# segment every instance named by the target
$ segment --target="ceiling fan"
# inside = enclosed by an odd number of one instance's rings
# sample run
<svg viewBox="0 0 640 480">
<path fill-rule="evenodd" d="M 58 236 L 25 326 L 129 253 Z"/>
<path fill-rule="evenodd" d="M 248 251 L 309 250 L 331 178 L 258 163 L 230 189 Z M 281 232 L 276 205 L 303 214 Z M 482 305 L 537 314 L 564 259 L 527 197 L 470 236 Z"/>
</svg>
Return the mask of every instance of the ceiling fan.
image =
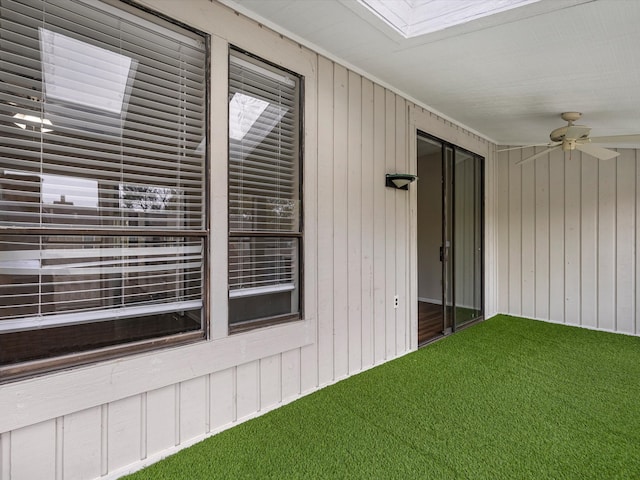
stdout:
<svg viewBox="0 0 640 480">
<path fill-rule="evenodd" d="M 618 152 L 595 145 L 592 143 L 640 143 L 640 134 L 593 137 L 589 136 L 591 128 L 581 125 L 575 125 L 574 122 L 581 118 L 582 114 L 577 112 L 565 112 L 561 114 L 562 119 L 568 122 L 568 125 L 553 130 L 550 134 L 550 143 L 544 144 L 515 147 L 498 150 L 498 152 L 525 148 L 533 146 L 545 146 L 550 147 L 545 150 L 528 157 L 517 162 L 516 165 L 531 161 L 543 156 L 555 150 L 561 149 L 566 152 L 576 150 L 583 152 L 600 160 L 608 160 L 620 155 Z"/>
</svg>

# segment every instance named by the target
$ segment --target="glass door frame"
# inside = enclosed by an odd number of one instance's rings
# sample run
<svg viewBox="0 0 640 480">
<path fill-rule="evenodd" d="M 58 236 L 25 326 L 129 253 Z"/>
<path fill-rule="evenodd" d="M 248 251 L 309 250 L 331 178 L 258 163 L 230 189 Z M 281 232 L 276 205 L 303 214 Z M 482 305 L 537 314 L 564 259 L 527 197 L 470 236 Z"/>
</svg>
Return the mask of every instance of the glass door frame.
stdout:
<svg viewBox="0 0 640 480">
<path fill-rule="evenodd" d="M 484 296 L 485 252 L 485 176 L 484 172 L 486 159 L 482 156 L 427 133 L 418 128 L 416 132 L 415 141 L 417 150 L 417 143 L 421 138 L 432 143 L 439 143 L 441 147 L 442 177 L 442 218 L 441 263 L 443 322 L 443 334 L 447 335 L 482 320 L 484 316 L 485 300 Z M 456 249 L 455 240 L 456 230 L 455 226 L 456 198 L 456 155 L 459 151 L 463 155 L 470 156 L 474 162 L 474 189 L 479 186 L 479 205 L 474 205 L 474 211 L 479 207 L 479 232 L 474 229 L 474 249 L 476 249 L 475 238 L 479 237 L 479 252 L 480 256 L 478 286 L 474 278 L 474 291 L 479 288 L 480 294 L 480 301 L 479 310 L 480 314 L 462 323 L 457 322 L 456 285 Z M 416 242 L 416 261 L 419 254 Z M 415 156 L 417 172 L 417 152 Z M 416 202 L 416 214 L 419 207 Z M 416 276 L 416 292 L 417 290 L 417 274 Z M 417 294 L 414 302 L 417 304 Z"/>
<path fill-rule="evenodd" d="M 454 332 L 484 319 L 484 313 L 485 301 L 484 297 L 485 247 L 485 183 L 484 168 L 485 158 L 463 148 L 444 142 L 447 147 L 451 148 L 453 152 L 451 170 L 452 181 L 450 182 L 451 190 L 452 216 L 446 220 L 451 222 L 451 237 L 450 242 L 452 246 L 451 277 L 452 285 L 452 331 Z M 457 299 L 456 266 L 461 248 L 456 248 L 456 188 L 462 187 L 456 184 L 456 169 L 458 152 L 462 155 L 470 156 L 473 161 L 473 182 L 474 190 L 479 187 L 479 191 L 475 198 L 474 209 L 474 241 L 473 245 L 474 253 L 473 259 L 475 268 L 477 251 L 480 251 L 479 278 L 473 280 L 474 292 L 480 290 L 480 295 L 478 308 L 479 314 L 463 322 L 458 320 L 458 306 Z M 477 209 L 479 212 L 478 225 L 475 224 Z M 474 242 L 479 236 L 479 248 Z M 474 269 L 474 278 L 476 273 Z"/>
</svg>

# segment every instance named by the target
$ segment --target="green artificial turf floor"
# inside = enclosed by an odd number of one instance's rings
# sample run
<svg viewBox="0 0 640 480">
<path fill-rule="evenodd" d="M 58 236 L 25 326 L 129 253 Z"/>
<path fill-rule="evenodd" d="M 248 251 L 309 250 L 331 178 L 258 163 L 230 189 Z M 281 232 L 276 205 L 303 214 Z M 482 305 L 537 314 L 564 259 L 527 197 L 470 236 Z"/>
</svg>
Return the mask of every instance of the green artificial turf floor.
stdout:
<svg viewBox="0 0 640 480">
<path fill-rule="evenodd" d="M 321 479 L 359 478 L 364 479 L 451 479 L 640 479 L 640 338 L 593 331 L 499 315 L 403 357 L 350 378 L 217 435 L 132 475 L 130 479 Z"/>
</svg>

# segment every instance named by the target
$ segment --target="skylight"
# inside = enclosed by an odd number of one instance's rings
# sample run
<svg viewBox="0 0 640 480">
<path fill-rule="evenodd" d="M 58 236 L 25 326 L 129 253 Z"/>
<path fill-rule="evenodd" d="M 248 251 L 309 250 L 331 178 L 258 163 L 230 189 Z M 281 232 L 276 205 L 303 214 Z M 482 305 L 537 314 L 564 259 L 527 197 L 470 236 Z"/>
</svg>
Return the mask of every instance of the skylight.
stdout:
<svg viewBox="0 0 640 480">
<path fill-rule="evenodd" d="M 485 17 L 540 1 L 540 0 L 404 0 L 390 1 L 386 0 L 357 0 L 364 6 L 406 38 L 410 38 L 439 31 Z"/>
</svg>

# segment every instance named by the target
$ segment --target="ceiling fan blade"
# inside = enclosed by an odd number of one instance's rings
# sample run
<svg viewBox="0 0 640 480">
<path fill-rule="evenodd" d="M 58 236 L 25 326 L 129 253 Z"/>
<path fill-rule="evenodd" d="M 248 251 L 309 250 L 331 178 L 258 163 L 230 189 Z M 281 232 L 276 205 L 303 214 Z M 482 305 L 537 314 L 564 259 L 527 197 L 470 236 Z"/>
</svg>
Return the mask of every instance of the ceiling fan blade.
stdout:
<svg viewBox="0 0 640 480">
<path fill-rule="evenodd" d="M 577 144 L 576 149 L 594 157 L 600 160 L 608 160 L 616 157 L 621 154 L 618 152 L 587 143 L 588 144 Z"/>
<path fill-rule="evenodd" d="M 629 135 L 622 135 L 608 136 L 592 137 L 590 140 L 595 143 L 640 143 L 640 134 L 633 134 Z"/>
<path fill-rule="evenodd" d="M 534 160 L 547 154 L 560 148 L 561 148 L 561 144 L 553 147 L 549 148 L 531 156 L 521 160 L 515 163 L 517 164 L 514 165 L 520 165 L 527 162 Z"/>
<path fill-rule="evenodd" d="M 588 137 L 591 130 L 591 128 L 585 126 L 577 125 L 568 126 L 564 137 L 566 139 L 575 140 L 580 139 L 584 139 Z"/>
<path fill-rule="evenodd" d="M 497 150 L 498 153 L 507 151 L 518 150 L 533 147 L 545 146 L 550 147 L 557 145 L 554 143 L 542 143 L 540 144 L 533 144 L 516 146 L 500 149 Z"/>
</svg>

